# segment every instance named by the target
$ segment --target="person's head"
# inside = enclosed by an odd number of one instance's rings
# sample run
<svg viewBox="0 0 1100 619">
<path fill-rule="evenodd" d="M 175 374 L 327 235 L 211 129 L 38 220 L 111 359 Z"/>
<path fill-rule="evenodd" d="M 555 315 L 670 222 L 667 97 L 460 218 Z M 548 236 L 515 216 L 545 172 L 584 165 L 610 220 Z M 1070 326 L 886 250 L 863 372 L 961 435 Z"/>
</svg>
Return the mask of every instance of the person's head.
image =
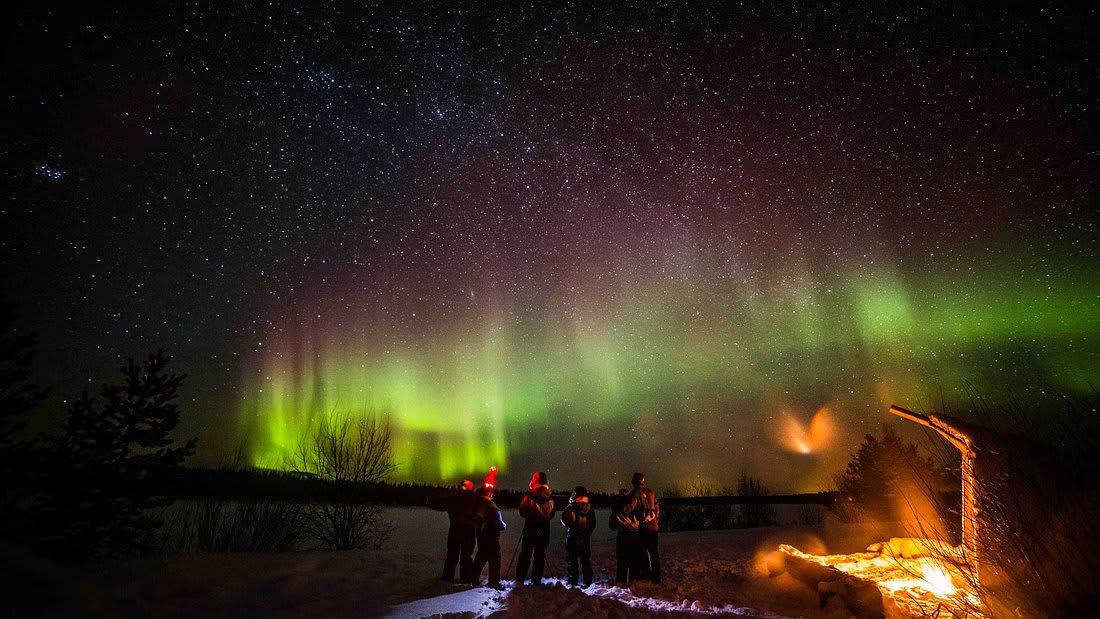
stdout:
<svg viewBox="0 0 1100 619">
<path fill-rule="evenodd" d="M 464 480 L 461 486 L 461 490 L 466 491 L 474 491 L 474 485 L 472 481 L 468 480 Z"/>
<path fill-rule="evenodd" d="M 634 488 L 640 488 L 646 486 L 646 480 L 644 474 L 640 472 L 635 472 L 632 477 L 631 482 Z"/>
<path fill-rule="evenodd" d="M 581 485 L 577 485 L 570 498 L 570 501 L 579 502 L 589 502 L 588 492 L 586 488 Z"/>
<path fill-rule="evenodd" d="M 541 471 L 538 471 L 532 474 L 531 481 L 529 487 L 533 489 L 541 485 L 548 485 L 548 479 L 546 473 Z"/>
<path fill-rule="evenodd" d="M 494 493 L 494 487 L 490 485 L 482 485 L 478 490 L 478 495 L 492 500 Z"/>
</svg>

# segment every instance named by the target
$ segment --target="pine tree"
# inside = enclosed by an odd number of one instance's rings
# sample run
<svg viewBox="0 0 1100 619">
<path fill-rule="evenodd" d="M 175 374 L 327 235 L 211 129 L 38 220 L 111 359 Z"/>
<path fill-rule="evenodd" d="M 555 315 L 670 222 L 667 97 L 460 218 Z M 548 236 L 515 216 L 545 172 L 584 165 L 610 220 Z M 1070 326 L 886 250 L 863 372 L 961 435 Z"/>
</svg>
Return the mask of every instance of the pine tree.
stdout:
<svg viewBox="0 0 1100 619">
<path fill-rule="evenodd" d="M 14 312 L 11 306 L 0 301 L 0 477 L 3 481 L 0 491 L 0 540 L 20 540 L 25 532 L 24 528 L 27 521 L 26 499 L 31 490 L 34 467 L 32 460 L 36 453 L 31 442 L 21 438 L 25 417 L 45 398 L 46 390 L 40 390 L 30 382 L 31 369 L 37 346 L 37 337 L 32 334 L 18 334 L 13 330 Z"/>
<path fill-rule="evenodd" d="M 122 370 L 125 379 L 117 384 L 104 386 L 101 394 L 104 404 L 99 408 L 96 400 L 84 394 L 72 404 L 60 436 L 51 439 L 51 454 L 54 472 L 44 506 L 56 550 L 79 556 L 130 550 L 138 548 L 144 535 L 163 524 L 148 515 L 148 509 L 170 505 L 173 499 L 165 492 L 169 475 L 194 453 L 197 438 L 178 446 L 170 436 L 181 416 L 175 401 L 185 376 L 164 372 L 170 358 L 159 350 L 139 366 L 132 359 Z"/>
<path fill-rule="evenodd" d="M 897 499 L 900 494 L 913 491 L 922 491 L 942 476 L 930 458 L 922 458 L 918 447 L 913 443 L 904 441 L 893 428 L 883 425 L 881 438 L 868 434 L 838 480 L 838 491 L 843 501 L 840 505 L 855 512 L 847 515 L 853 517 L 870 517 L 874 519 L 889 520 L 899 518 L 898 508 L 901 503 Z"/>
<path fill-rule="evenodd" d="M 32 363 L 36 353 L 37 339 L 34 334 L 14 334 L 13 329 L 14 312 L 10 306 L 0 302 L 0 453 L 7 457 L 19 444 L 18 435 L 23 428 L 23 418 L 30 411 L 45 397 L 47 391 L 39 389 L 29 382 Z M 9 464 L 5 456 L 3 464 Z"/>
</svg>

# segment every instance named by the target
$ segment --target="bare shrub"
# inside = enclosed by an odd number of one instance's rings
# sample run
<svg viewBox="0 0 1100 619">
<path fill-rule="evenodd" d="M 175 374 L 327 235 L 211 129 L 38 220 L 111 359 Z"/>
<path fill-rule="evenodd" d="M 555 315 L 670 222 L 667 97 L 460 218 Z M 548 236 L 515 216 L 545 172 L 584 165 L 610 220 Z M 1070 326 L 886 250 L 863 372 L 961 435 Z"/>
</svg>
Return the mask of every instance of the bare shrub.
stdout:
<svg viewBox="0 0 1100 619">
<path fill-rule="evenodd" d="M 766 486 L 759 480 L 741 471 L 736 489 L 726 486 L 716 487 L 697 479 L 683 486 L 666 490 L 663 497 L 676 499 L 738 496 L 748 498 L 748 502 L 734 504 L 730 502 L 703 502 L 697 503 L 676 501 L 663 505 L 661 512 L 661 530 L 672 531 L 703 530 L 757 527 L 778 524 L 775 508 L 759 499 L 770 495 Z"/>
<path fill-rule="evenodd" d="M 667 531 L 679 531 L 702 530 L 711 528 L 710 506 L 691 504 L 664 504 L 661 509 L 660 518 L 661 529 Z M 709 496 L 713 494 L 711 488 L 700 480 L 695 480 L 685 485 L 665 490 L 664 497 L 669 498 L 684 498 Z"/>
<path fill-rule="evenodd" d="M 774 525 L 778 522 L 775 510 L 770 504 L 753 501 L 739 504 L 735 520 L 737 528 L 749 528 Z M 769 496 L 770 492 L 766 485 L 760 480 L 749 475 L 746 471 L 742 470 L 739 475 L 737 486 L 737 495 L 744 498 L 752 498 L 757 499 Z"/>
<path fill-rule="evenodd" d="M 799 506 L 796 514 L 794 524 L 800 526 L 815 526 L 824 523 L 824 514 L 822 510 L 808 505 Z"/>
<path fill-rule="evenodd" d="M 370 545 L 378 546 L 392 529 L 382 517 L 382 508 L 371 496 L 371 486 L 384 481 L 396 468 L 392 452 L 393 436 L 392 427 L 374 415 L 353 418 L 341 415 L 328 415 L 302 442 L 289 458 L 288 469 L 311 475 L 327 483 L 325 494 L 306 508 L 305 531 L 323 548 L 337 550 L 355 549 Z"/>
<path fill-rule="evenodd" d="M 304 540 L 306 505 L 298 502 L 263 500 L 232 501 L 224 498 L 207 498 L 180 507 L 172 513 L 163 516 L 165 522 L 156 545 L 161 551 L 176 552 L 284 552 L 297 550 Z"/>
</svg>

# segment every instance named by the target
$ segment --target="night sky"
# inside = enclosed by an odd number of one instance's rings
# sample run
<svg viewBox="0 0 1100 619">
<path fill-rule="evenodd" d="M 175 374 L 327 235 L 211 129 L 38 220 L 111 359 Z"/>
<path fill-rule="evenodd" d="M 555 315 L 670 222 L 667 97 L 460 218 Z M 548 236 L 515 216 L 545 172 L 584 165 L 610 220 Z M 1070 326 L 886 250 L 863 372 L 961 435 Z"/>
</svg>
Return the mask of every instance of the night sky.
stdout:
<svg viewBox="0 0 1100 619">
<path fill-rule="evenodd" d="M 82 389 L 97 390 L 126 359 L 164 347 L 188 375 L 180 433 L 200 436 L 199 463 L 220 464 L 242 445 L 249 463 L 276 467 L 312 421 L 338 414 L 386 414 L 396 427 L 400 479 L 454 482 L 498 463 L 504 486 L 523 487 L 531 469 L 547 470 L 554 485 L 614 490 L 641 469 L 659 489 L 696 480 L 727 486 L 744 467 L 781 492 L 823 489 L 892 402 L 916 408 L 978 392 L 1039 400 L 1044 393 L 1083 394 L 1100 379 L 1100 279 L 1097 256 L 1097 185 L 1095 9 L 1048 6 L 929 9 L 915 6 L 805 9 L 669 3 L 403 3 L 372 8 L 312 3 L 228 3 L 215 9 L 171 2 L 134 11 L 108 6 L 63 9 L 32 2 L 6 18 L 2 230 L 3 290 L 22 318 L 18 327 L 41 333 L 38 382 L 53 386 L 40 425 Z"/>
</svg>

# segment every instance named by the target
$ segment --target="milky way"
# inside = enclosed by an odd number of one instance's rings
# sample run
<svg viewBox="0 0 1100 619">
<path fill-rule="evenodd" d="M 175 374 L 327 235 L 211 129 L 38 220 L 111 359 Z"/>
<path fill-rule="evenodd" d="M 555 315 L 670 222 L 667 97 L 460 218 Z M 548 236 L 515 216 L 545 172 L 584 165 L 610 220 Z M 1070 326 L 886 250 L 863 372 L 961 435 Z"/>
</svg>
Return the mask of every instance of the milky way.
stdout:
<svg viewBox="0 0 1100 619">
<path fill-rule="evenodd" d="M 1096 154 L 1089 91 L 1096 81 L 1088 25 L 1096 16 L 1036 6 L 1019 13 L 962 9 L 873 13 L 660 6 L 497 8 L 481 4 L 433 10 L 234 5 L 208 10 L 177 8 L 135 14 L 23 11 L 9 35 L 5 65 L 13 90 L 3 103 L 15 126 L 8 154 L 3 251 L 7 297 L 42 338 L 41 382 L 54 384 L 51 407 L 106 379 L 120 360 L 164 346 L 189 375 L 182 431 L 199 435 L 203 462 L 222 462 L 240 446 L 251 464 L 276 467 L 314 422 L 335 415 L 383 414 L 396 429 L 400 479 L 449 482 L 499 464 L 505 485 L 518 485 L 536 467 L 561 484 L 613 489 L 639 468 L 663 488 L 698 478 L 721 487 L 745 467 L 781 491 L 822 489 L 890 403 L 931 406 L 974 390 L 990 394 L 1087 393 L 1100 375 L 1100 281 L 1096 268 Z M 782 428 L 804 424 L 822 407 L 836 428 L 833 439 L 806 454 L 783 450 Z"/>
</svg>

